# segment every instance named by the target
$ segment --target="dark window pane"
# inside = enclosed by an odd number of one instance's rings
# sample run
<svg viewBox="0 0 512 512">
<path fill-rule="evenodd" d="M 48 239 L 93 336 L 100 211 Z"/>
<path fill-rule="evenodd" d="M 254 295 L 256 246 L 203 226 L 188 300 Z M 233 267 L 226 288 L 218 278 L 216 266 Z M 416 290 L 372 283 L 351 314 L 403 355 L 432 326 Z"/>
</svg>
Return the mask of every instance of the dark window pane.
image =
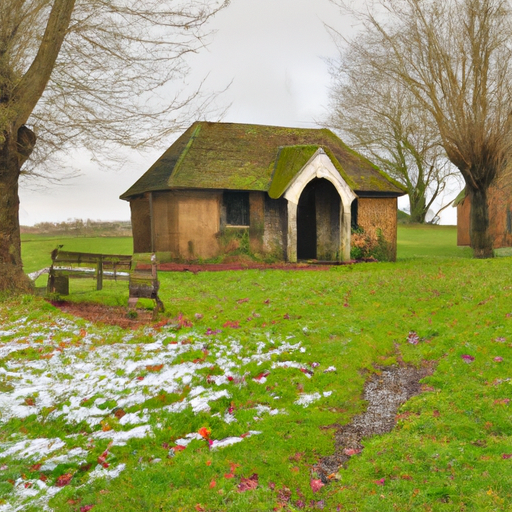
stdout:
<svg viewBox="0 0 512 512">
<path fill-rule="evenodd" d="M 226 219 L 227 225 L 245 226 L 249 226 L 249 194 L 242 192 L 226 192 L 224 195 L 224 200 L 226 208 Z"/>
<path fill-rule="evenodd" d="M 354 229 L 358 229 L 358 199 L 354 199 L 352 203 L 351 204 L 351 228 Z"/>
</svg>

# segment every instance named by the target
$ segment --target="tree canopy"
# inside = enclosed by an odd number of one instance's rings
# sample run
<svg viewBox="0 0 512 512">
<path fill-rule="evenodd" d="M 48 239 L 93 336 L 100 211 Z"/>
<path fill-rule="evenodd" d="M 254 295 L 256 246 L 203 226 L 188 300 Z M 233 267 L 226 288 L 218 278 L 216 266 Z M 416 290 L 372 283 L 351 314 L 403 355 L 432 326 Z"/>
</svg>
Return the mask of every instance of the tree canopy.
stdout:
<svg viewBox="0 0 512 512">
<path fill-rule="evenodd" d="M 512 14 L 508 0 L 367 0 L 359 11 L 350 9 L 360 22 L 361 30 L 354 42 L 365 52 L 376 72 L 388 77 L 410 91 L 419 106 L 433 119 L 444 150 L 449 159 L 459 170 L 466 184 L 466 190 L 471 202 L 470 226 L 471 242 L 476 257 L 491 257 L 493 253 L 490 236 L 487 197 L 488 190 L 498 176 L 506 172 L 512 143 L 510 124 L 510 107 L 512 101 Z"/>
</svg>

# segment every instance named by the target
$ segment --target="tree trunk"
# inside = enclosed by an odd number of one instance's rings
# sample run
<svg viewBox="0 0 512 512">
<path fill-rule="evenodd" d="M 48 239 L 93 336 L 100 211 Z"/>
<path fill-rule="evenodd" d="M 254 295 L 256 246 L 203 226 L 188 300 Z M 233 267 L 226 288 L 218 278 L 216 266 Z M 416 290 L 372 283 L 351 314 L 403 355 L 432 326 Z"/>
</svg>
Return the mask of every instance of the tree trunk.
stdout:
<svg viewBox="0 0 512 512">
<path fill-rule="evenodd" d="M 419 192 L 415 191 L 411 194 L 409 194 L 410 206 L 410 221 L 413 223 L 419 223 L 423 224 L 425 222 L 426 212 L 426 202 L 425 195 Z"/>
<path fill-rule="evenodd" d="M 18 184 L 20 172 L 20 157 L 18 150 L 17 143 L 7 134 L 5 143 L 0 148 L 0 293 L 26 293 L 34 291 L 32 284 L 23 271 L 21 255 L 21 244 L 19 220 L 19 207 Z"/>
<path fill-rule="evenodd" d="M 494 256 L 493 249 L 493 244 L 491 236 L 489 232 L 489 216 L 487 196 L 488 186 L 482 186 L 477 189 L 473 189 L 466 184 L 468 194 L 470 201 L 471 208 L 470 213 L 470 231 L 471 247 L 474 249 L 474 258 L 491 258 Z"/>
</svg>

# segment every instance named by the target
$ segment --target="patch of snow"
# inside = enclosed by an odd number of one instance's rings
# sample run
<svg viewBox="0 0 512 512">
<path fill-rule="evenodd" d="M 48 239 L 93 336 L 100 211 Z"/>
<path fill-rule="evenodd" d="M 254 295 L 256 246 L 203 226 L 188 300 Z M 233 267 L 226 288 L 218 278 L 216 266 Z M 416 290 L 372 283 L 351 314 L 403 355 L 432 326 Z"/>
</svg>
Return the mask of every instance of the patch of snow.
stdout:
<svg viewBox="0 0 512 512">
<path fill-rule="evenodd" d="M 31 458 L 42 457 L 65 446 L 65 444 L 62 440 L 57 438 L 56 439 L 36 438 L 38 439 L 27 439 L 13 444 L 8 443 L 0 444 L 0 457 L 7 457 L 15 454 L 20 458 Z"/>
<path fill-rule="evenodd" d="M 111 439 L 114 445 L 122 446 L 126 444 L 130 439 L 137 438 L 143 438 L 149 436 L 152 432 L 151 426 L 147 425 L 136 427 L 128 431 L 116 431 L 112 430 L 95 432 L 90 436 L 97 439 Z"/>
<path fill-rule="evenodd" d="M 309 394 L 305 394 L 301 395 L 299 399 L 297 399 L 294 403 L 297 405 L 302 405 L 303 407 L 307 407 L 312 403 L 320 399 L 321 399 L 321 397 L 320 393 L 316 392 L 316 393 Z"/>
</svg>

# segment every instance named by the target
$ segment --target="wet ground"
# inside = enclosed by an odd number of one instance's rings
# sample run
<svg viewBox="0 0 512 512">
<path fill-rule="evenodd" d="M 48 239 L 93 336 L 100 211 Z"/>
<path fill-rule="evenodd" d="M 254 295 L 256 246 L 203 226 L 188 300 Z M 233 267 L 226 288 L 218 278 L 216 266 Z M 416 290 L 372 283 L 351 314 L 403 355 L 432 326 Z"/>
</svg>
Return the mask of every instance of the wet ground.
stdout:
<svg viewBox="0 0 512 512">
<path fill-rule="evenodd" d="M 367 411 L 355 417 L 351 423 L 343 426 L 333 425 L 332 428 L 337 428 L 335 435 L 335 454 L 322 458 L 316 469 L 323 481 L 327 481 L 329 476 L 336 473 L 341 468 L 345 467 L 351 457 L 361 452 L 364 448 L 363 439 L 369 437 L 389 432 L 395 427 L 398 408 L 412 397 L 422 392 L 422 386 L 419 381 L 425 377 L 432 374 L 434 369 L 432 362 L 426 362 L 419 368 L 403 364 L 394 366 L 379 368 L 379 373 L 374 375 L 366 382 L 363 397 L 368 403 Z"/>
</svg>

